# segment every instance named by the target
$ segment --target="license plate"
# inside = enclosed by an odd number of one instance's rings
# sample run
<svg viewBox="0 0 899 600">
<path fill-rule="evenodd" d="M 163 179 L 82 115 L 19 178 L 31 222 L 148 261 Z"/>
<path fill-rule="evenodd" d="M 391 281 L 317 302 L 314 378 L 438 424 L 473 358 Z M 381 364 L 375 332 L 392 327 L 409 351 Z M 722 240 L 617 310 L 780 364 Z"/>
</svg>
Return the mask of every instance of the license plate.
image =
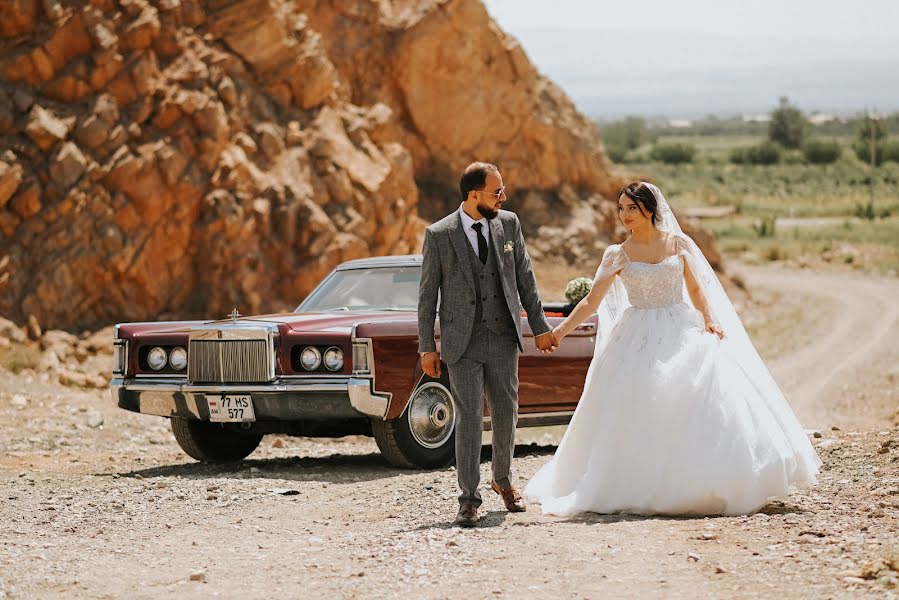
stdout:
<svg viewBox="0 0 899 600">
<path fill-rule="evenodd" d="M 225 422 L 236 422 L 255 421 L 255 415 L 251 395 L 228 395 L 214 396 L 206 395 L 209 411 L 210 421 Z"/>
</svg>

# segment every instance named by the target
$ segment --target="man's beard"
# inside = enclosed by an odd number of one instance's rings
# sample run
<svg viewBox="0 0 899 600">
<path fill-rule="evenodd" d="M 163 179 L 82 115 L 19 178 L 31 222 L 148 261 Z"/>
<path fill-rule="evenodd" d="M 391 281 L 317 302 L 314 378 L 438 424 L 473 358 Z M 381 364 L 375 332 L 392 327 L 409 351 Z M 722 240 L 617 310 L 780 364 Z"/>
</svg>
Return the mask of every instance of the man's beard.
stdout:
<svg viewBox="0 0 899 600">
<path fill-rule="evenodd" d="M 498 216 L 498 211 L 497 211 L 490 207 L 479 205 L 477 205 L 478 212 L 485 218 L 488 220 L 492 220 Z"/>
</svg>

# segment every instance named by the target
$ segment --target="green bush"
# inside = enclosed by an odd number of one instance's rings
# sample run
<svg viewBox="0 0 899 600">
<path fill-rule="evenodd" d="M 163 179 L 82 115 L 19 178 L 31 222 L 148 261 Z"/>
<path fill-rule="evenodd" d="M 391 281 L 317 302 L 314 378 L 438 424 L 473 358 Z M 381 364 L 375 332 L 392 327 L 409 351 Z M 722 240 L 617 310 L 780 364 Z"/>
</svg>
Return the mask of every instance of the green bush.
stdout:
<svg viewBox="0 0 899 600">
<path fill-rule="evenodd" d="M 620 163 L 624 162 L 628 150 L 619 146 L 612 146 L 606 145 L 606 151 L 607 155 L 612 162 L 616 163 Z"/>
<path fill-rule="evenodd" d="M 787 149 L 801 149 L 808 127 L 808 123 L 800 110 L 789 103 L 787 97 L 782 97 L 777 108 L 771 112 L 771 119 L 769 123 L 769 140 L 778 143 Z"/>
<path fill-rule="evenodd" d="M 899 163 L 899 141 L 888 141 L 883 143 L 883 155 L 884 161 L 890 161 L 894 162 Z"/>
<path fill-rule="evenodd" d="M 759 238 L 772 237 L 776 236 L 776 221 L 774 217 L 765 217 L 759 222 L 752 225 L 753 228 Z"/>
<path fill-rule="evenodd" d="M 666 143 L 654 146 L 650 154 L 651 159 L 668 164 L 675 164 L 692 163 L 697 151 L 694 145 L 686 143 Z"/>
<path fill-rule="evenodd" d="M 842 149 L 839 143 L 835 141 L 815 140 L 809 140 L 803 148 L 803 154 L 806 160 L 812 164 L 830 164 L 836 162 L 840 157 L 842 153 Z"/>
<path fill-rule="evenodd" d="M 770 141 L 766 141 L 756 145 L 752 146 L 734 149 L 731 153 L 730 158 L 731 162 L 735 164 L 768 165 L 777 164 L 781 159 L 783 151 L 779 145 Z"/>
</svg>

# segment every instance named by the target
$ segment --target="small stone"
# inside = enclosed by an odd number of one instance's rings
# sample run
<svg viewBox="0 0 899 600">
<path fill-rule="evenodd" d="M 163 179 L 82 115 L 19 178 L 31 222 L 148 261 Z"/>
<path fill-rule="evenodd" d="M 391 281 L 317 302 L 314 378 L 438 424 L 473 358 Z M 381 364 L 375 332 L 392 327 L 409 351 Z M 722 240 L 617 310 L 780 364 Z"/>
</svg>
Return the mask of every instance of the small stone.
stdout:
<svg viewBox="0 0 899 600">
<path fill-rule="evenodd" d="M 104 418 L 102 414 L 95 412 L 88 414 L 86 419 L 86 423 L 90 428 L 97 429 L 102 427 L 104 423 Z"/>
<path fill-rule="evenodd" d="M 29 115 L 29 120 L 24 131 L 40 149 L 45 151 L 49 149 L 61 140 L 65 139 L 69 132 L 69 128 L 65 122 L 57 117 L 51 112 L 39 106 L 34 106 Z"/>
<path fill-rule="evenodd" d="M 5 162 L 0 161 L 0 207 L 3 207 L 16 191 L 21 183 L 23 171 L 21 165 L 17 164 L 10 165 Z"/>
<path fill-rule="evenodd" d="M 207 575 L 205 571 L 196 571 L 190 575 L 190 581 L 206 582 Z"/>
<path fill-rule="evenodd" d="M 823 437 L 823 434 L 819 431 L 814 431 L 813 433 L 813 437 L 819 439 Z"/>
<path fill-rule="evenodd" d="M 60 369 L 58 375 L 60 384 L 68 386 L 88 387 L 88 377 L 84 374 L 79 372 L 66 369 Z"/>
<path fill-rule="evenodd" d="M 272 444 L 272 448 L 284 448 L 285 444 L 282 438 L 278 438 L 274 440 Z"/>
<path fill-rule="evenodd" d="M 865 584 L 866 580 L 862 578 L 853 576 L 849 576 L 851 577 L 844 577 L 843 580 L 845 583 L 852 584 Z"/>
<path fill-rule="evenodd" d="M 723 574 L 728 573 L 728 570 L 724 567 L 718 564 L 715 568 L 715 573 L 718 574 Z"/>
<path fill-rule="evenodd" d="M 700 560 L 700 556 L 698 554 L 694 553 L 688 553 L 687 556 L 688 561 L 698 562 Z"/>
<path fill-rule="evenodd" d="M 256 126 L 255 131 L 259 139 L 259 145 L 268 160 L 273 161 L 284 151 L 285 147 L 283 136 L 278 127 L 272 123 L 265 122 Z"/>
<path fill-rule="evenodd" d="M 38 320 L 35 315 L 29 313 L 27 320 L 27 332 L 29 337 L 34 340 L 39 340 L 42 336 L 42 330 Z"/>
<path fill-rule="evenodd" d="M 83 174 L 87 167 L 87 160 L 78 147 L 73 142 L 66 142 L 53 159 L 50 168 L 50 174 L 53 180 L 61 186 L 68 187 L 74 184 Z"/>
<path fill-rule="evenodd" d="M 238 97 L 235 85 L 232 79 L 226 76 L 222 78 L 222 79 L 217 88 L 219 95 L 225 103 L 231 106 L 235 106 L 238 101 Z"/>
</svg>

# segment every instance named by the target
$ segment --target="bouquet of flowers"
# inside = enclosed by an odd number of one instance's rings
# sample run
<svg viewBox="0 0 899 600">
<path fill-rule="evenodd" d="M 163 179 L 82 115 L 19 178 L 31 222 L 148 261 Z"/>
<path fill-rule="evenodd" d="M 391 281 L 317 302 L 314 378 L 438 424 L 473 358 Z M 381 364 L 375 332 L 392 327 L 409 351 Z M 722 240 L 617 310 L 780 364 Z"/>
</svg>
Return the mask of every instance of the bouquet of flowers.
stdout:
<svg viewBox="0 0 899 600">
<path fill-rule="evenodd" d="M 593 283 L 591 279 L 586 277 L 579 277 L 570 281 L 567 285 L 565 291 L 565 295 L 570 304 L 575 305 L 577 304 L 591 291 Z"/>
</svg>

